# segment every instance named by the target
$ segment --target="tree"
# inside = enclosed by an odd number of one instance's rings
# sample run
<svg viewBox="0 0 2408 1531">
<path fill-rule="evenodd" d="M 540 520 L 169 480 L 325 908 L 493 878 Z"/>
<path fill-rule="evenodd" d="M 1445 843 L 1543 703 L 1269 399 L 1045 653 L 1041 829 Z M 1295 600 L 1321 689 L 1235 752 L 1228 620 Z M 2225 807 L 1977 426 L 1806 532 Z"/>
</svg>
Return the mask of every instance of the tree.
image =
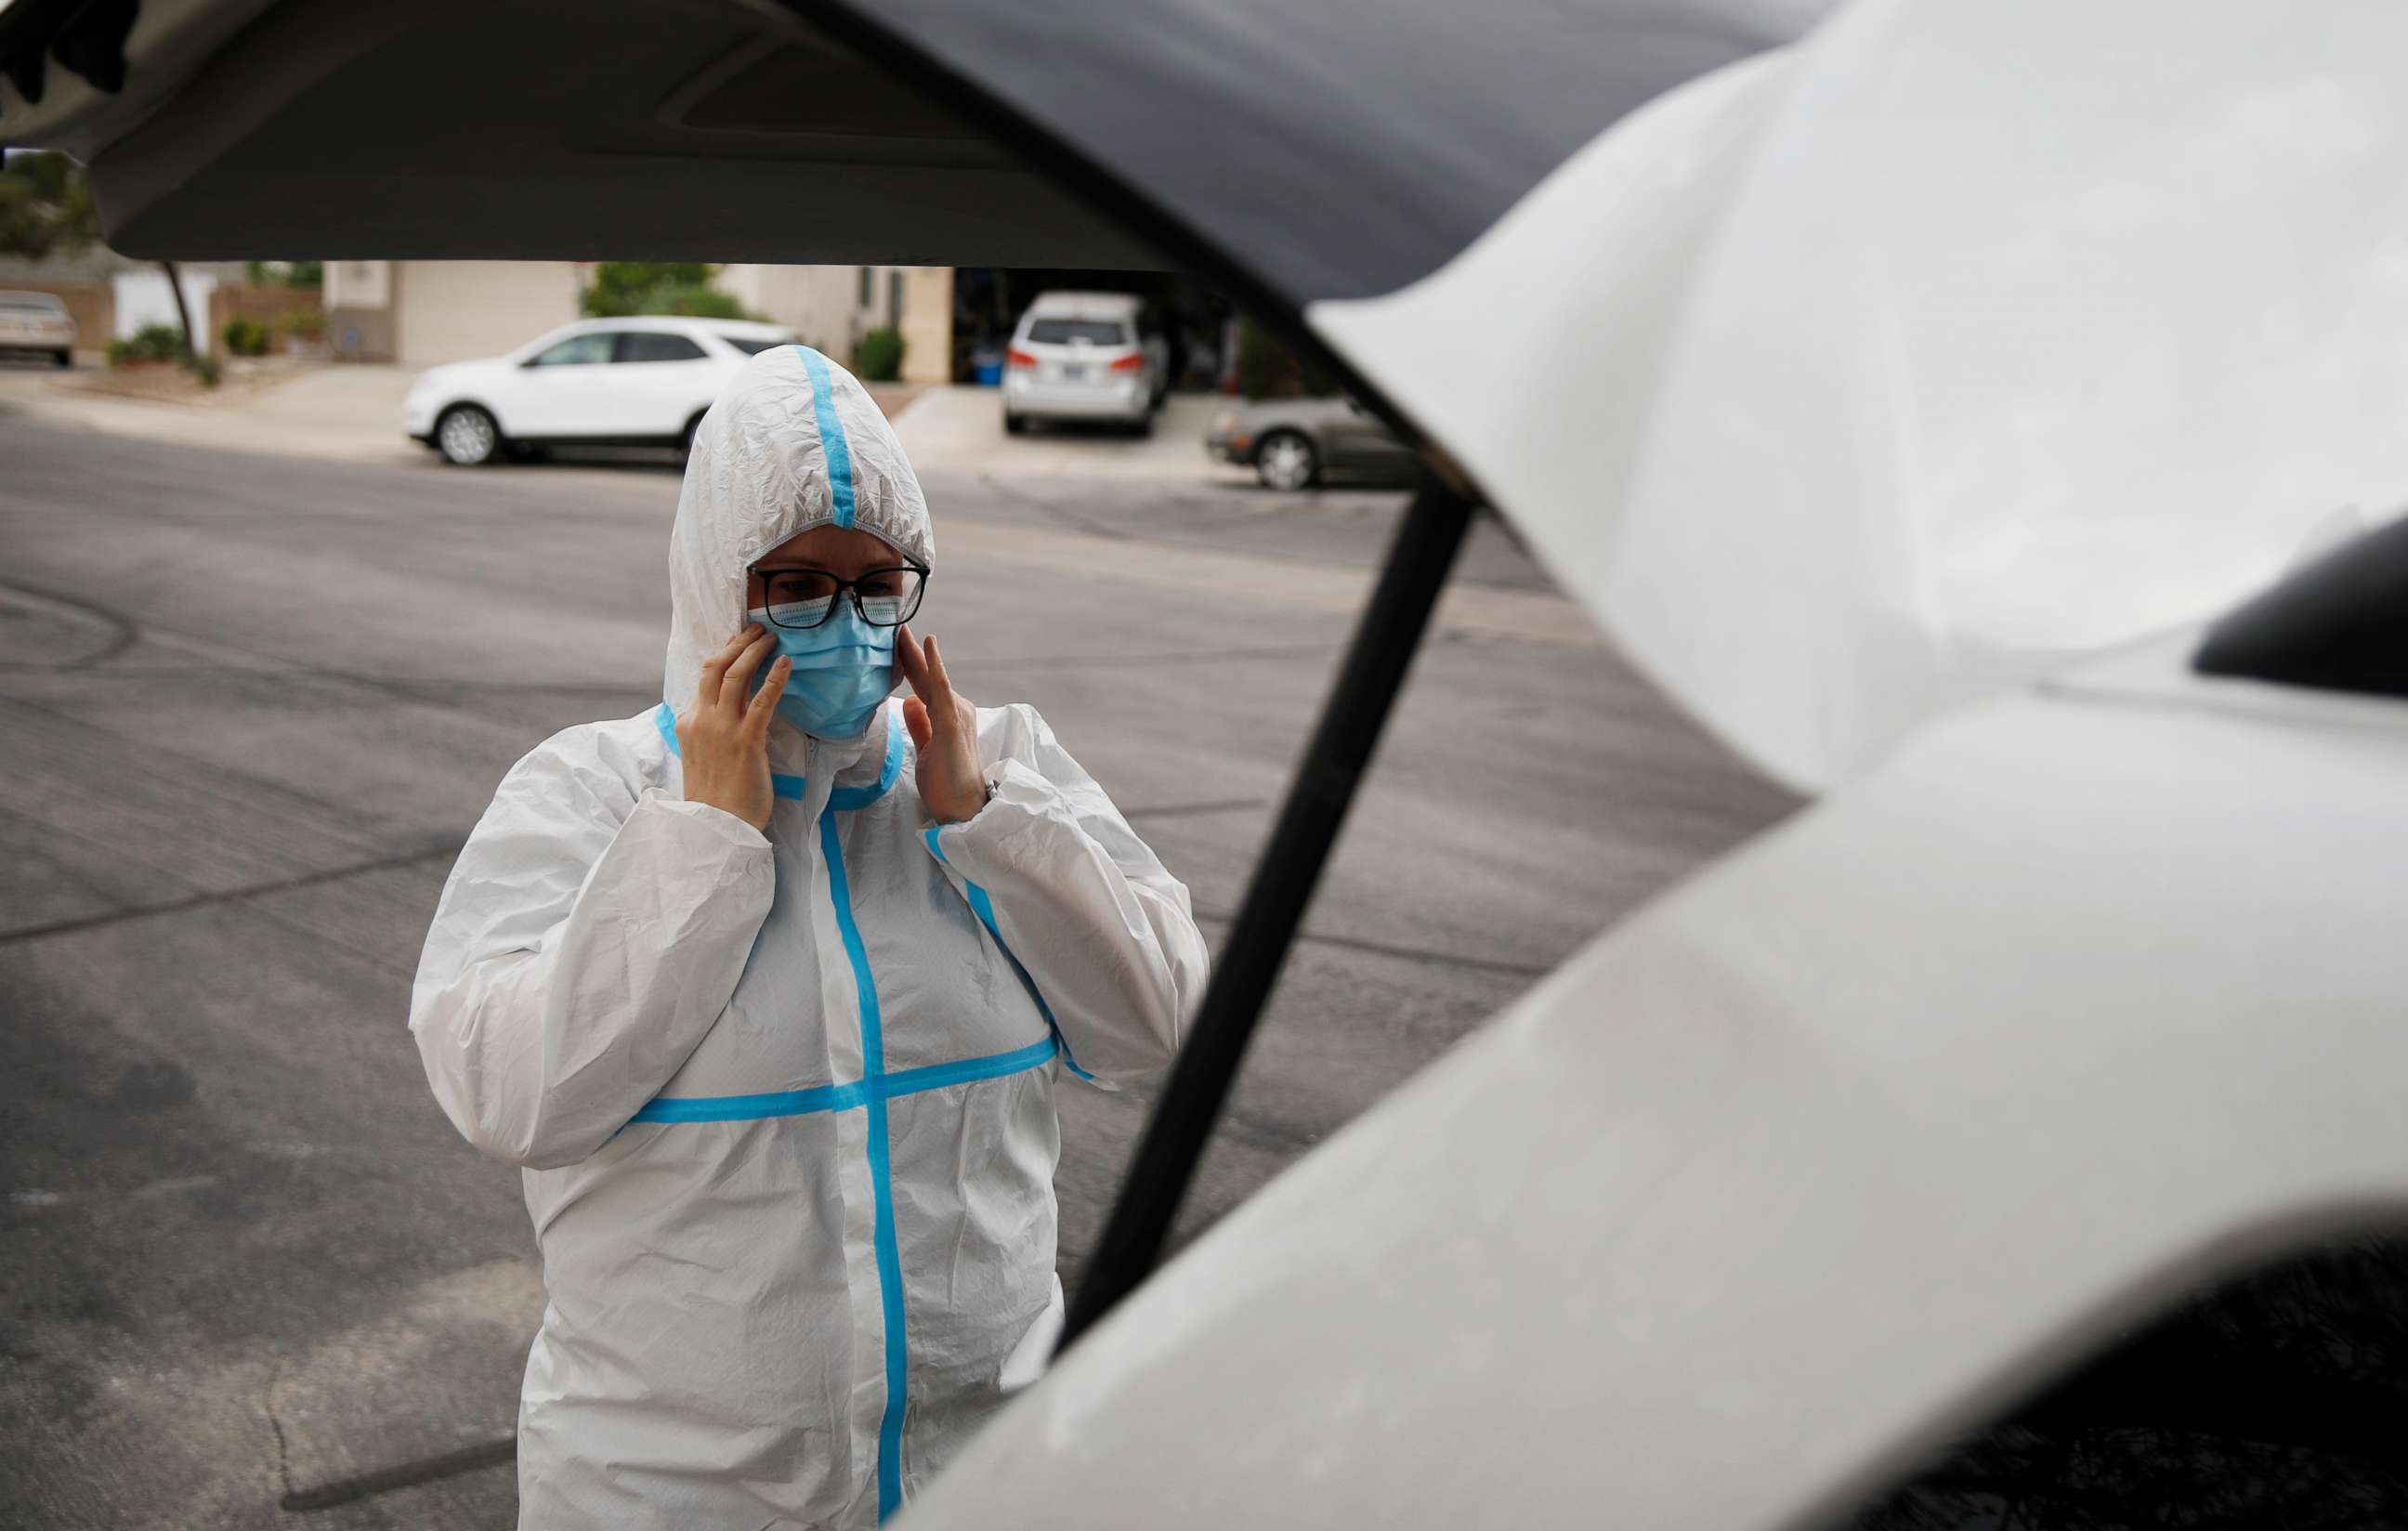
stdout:
<svg viewBox="0 0 2408 1531">
<path fill-rule="evenodd" d="M 719 267 L 704 263 L 604 262 L 596 264 L 591 282 L 582 294 L 582 309 L 589 317 L 614 318 L 648 314 L 742 320 L 751 317 L 735 297 L 710 285 Z"/>
<path fill-rule="evenodd" d="M 55 254 L 73 256 L 101 243 L 103 231 L 84 170 L 63 153 L 43 151 L 10 154 L 0 171 L 0 251 L 40 261 Z M 161 261 L 180 322 L 186 364 L 207 383 L 215 386 L 215 367 L 193 343 L 193 327 L 174 263 Z"/>
<path fill-rule="evenodd" d="M 0 251 L 39 261 L 53 254 L 75 255 L 101 241 L 100 222 L 82 169 L 62 153 L 28 152 L 9 155 L 0 175 Z"/>
</svg>

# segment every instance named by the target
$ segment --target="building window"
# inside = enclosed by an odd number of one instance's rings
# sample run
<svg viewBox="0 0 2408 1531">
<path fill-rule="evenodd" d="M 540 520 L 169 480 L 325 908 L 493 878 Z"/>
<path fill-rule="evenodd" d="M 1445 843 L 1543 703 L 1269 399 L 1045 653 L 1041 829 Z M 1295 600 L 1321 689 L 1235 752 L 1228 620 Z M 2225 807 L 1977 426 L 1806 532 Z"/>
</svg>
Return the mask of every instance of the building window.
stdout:
<svg viewBox="0 0 2408 1531">
<path fill-rule="evenodd" d="M 889 301 L 887 322 L 889 325 L 899 327 L 902 316 L 903 301 L 903 274 L 899 271 L 892 271 L 889 277 Z"/>
<path fill-rule="evenodd" d="M 873 269 L 866 265 L 858 268 L 858 290 L 857 308 L 865 312 L 869 308 L 873 301 Z"/>
</svg>

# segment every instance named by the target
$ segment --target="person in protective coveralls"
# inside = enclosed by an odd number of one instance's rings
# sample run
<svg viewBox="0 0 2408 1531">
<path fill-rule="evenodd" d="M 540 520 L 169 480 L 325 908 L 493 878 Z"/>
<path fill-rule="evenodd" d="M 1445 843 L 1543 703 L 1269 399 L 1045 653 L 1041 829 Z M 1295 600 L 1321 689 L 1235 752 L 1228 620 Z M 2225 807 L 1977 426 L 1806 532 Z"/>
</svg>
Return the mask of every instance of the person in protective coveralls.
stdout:
<svg viewBox="0 0 2408 1531">
<path fill-rule="evenodd" d="M 1007 1367 L 1024 1368 L 1057 1330 L 1054 1084 L 1063 1070 L 1110 1084 L 1167 1066 L 1207 970 L 1188 896 L 1028 706 L 974 708 L 953 694 L 938 647 L 908 628 L 935 552 L 923 493 L 882 412 L 853 376 L 805 347 L 779 347 L 752 361 L 695 432 L 671 543 L 672 619 L 662 707 L 554 735 L 510 769 L 448 879 L 413 987 L 410 1023 L 441 1108 L 476 1148 L 522 1167 L 550 1300 L 525 1369 L 518 1454 L 523 1528 L 868 1526 L 896 1510 L 1000 1402 Z"/>
</svg>

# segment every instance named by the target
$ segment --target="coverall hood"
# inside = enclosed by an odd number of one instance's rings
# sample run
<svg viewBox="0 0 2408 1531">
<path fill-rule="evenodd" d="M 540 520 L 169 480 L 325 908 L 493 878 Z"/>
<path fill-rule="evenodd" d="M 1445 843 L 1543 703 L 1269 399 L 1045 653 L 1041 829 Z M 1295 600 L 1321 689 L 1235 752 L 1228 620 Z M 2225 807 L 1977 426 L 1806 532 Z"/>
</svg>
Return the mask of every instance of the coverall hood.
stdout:
<svg viewBox="0 0 2408 1531">
<path fill-rule="evenodd" d="M 788 344 L 764 351 L 740 369 L 713 403 L 694 435 L 670 545 L 671 627 L 665 667 L 664 698 L 676 710 L 690 706 L 704 664 L 745 621 L 746 569 L 768 550 L 814 526 L 829 524 L 870 532 L 923 568 L 933 566 L 933 535 L 921 486 L 883 412 L 850 371 L 808 347 Z"/>
</svg>

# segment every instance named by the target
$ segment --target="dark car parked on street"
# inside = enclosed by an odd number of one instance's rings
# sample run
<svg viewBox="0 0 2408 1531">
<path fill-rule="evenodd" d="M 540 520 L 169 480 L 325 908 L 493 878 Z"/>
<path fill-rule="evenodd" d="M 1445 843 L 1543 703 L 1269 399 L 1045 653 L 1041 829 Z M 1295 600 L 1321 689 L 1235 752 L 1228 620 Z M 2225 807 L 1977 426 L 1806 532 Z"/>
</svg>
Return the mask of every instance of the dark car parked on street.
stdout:
<svg viewBox="0 0 2408 1531">
<path fill-rule="evenodd" d="M 1412 450 L 1373 415 L 1344 396 L 1267 400 L 1218 415 L 1205 436 L 1208 452 L 1229 463 L 1254 467 L 1263 485 L 1276 491 L 1298 491 L 1335 477 L 1411 483 L 1416 462 Z"/>
</svg>

